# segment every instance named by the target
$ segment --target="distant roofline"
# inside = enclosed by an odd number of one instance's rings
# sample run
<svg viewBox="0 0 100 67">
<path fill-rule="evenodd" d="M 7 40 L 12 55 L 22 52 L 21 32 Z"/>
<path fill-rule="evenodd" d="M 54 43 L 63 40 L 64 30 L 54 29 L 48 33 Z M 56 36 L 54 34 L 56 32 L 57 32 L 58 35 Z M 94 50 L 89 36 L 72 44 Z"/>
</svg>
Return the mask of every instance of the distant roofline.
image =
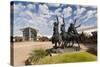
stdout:
<svg viewBox="0 0 100 67">
<path fill-rule="evenodd" d="M 29 28 L 35 30 L 37 33 L 38 31 L 38 30 L 32 27 L 26 27 L 19 29 L 22 31 L 25 29 Z"/>
</svg>

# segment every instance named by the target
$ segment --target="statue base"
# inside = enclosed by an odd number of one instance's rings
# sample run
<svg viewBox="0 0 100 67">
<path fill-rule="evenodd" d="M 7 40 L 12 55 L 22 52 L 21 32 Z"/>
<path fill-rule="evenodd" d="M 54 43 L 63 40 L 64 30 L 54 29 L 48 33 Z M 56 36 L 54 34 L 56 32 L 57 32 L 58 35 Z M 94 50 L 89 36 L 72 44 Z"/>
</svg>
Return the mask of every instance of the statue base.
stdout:
<svg viewBox="0 0 100 67">
<path fill-rule="evenodd" d="M 60 47 L 56 47 L 54 46 L 53 48 L 47 49 L 50 53 L 58 53 L 71 52 L 80 51 L 81 48 L 75 47 L 68 47 L 63 49 Z"/>
</svg>

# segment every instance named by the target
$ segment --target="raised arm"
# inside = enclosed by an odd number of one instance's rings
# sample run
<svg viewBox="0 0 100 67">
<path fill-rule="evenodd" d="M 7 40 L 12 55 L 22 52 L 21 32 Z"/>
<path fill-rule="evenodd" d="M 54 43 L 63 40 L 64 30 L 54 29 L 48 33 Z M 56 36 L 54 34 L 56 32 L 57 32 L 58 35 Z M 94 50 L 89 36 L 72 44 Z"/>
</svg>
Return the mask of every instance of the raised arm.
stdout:
<svg viewBox="0 0 100 67">
<path fill-rule="evenodd" d="M 75 26 L 77 19 L 75 19 L 74 22 L 74 26 Z"/>
<path fill-rule="evenodd" d="M 62 17 L 63 19 L 63 24 L 65 25 L 64 17 Z"/>
<path fill-rule="evenodd" d="M 81 25 L 80 23 L 79 25 L 74 28 L 77 28 L 81 26 Z"/>
<path fill-rule="evenodd" d="M 56 17 L 58 23 L 59 25 L 59 20 L 57 14 Z"/>
</svg>

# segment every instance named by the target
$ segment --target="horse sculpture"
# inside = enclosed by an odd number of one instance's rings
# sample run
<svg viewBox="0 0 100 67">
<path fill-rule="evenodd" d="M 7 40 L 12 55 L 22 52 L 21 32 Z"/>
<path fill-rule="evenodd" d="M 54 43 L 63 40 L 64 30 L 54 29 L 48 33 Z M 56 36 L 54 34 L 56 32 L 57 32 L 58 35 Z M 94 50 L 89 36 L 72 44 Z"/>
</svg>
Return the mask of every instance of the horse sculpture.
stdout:
<svg viewBox="0 0 100 67">
<path fill-rule="evenodd" d="M 54 22 L 53 34 L 52 39 L 52 43 L 55 44 L 54 48 L 55 48 L 59 47 L 57 45 L 58 43 L 60 47 L 61 41 L 61 37 L 58 30 L 59 30 L 58 27 L 59 29 L 59 25 L 58 16 L 57 18 L 57 22 Z"/>
<path fill-rule="evenodd" d="M 52 43 L 55 44 L 54 48 L 57 48 L 58 47 L 57 44 L 59 44 L 59 47 L 60 47 L 60 45 L 63 45 L 61 47 L 65 48 L 64 47 L 73 47 L 75 41 L 78 44 L 78 46 L 80 48 L 80 45 L 79 45 L 79 38 L 80 38 L 79 34 L 77 32 L 76 28 L 80 27 L 80 25 L 76 27 L 75 27 L 76 20 L 75 20 L 74 24 L 72 23 L 70 24 L 70 27 L 68 28 L 68 32 L 65 31 L 65 22 L 64 22 L 64 18 L 63 18 L 63 24 L 61 25 L 61 34 L 59 33 L 59 21 L 58 21 L 58 17 L 56 16 L 57 19 L 57 22 L 54 22 L 54 27 L 53 27 L 53 36 L 52 36 Z M 70 45 L 70 43 L 73 43 Z M 68 45 L 69 44 L 69 45 Z"/>
<path fill-rule="evenodd" d="M 80 27 L 80 25 L 76 27 L 73 26 L 75 25 L 76 22 L 76 20 L 75 20 L 74 24 L 72 25 L 72 23 L 71 23 L 67 33 L 64 28 L 65 28 L 65 22 L 64 22 L 64 18 L 63 18 L 63 24 L 61 25 L 61 37 L 62 37 L 62 43 L 64 46 L 63 47 L 73 47 L 75 41 L 78 44 L 78 46 L 80 49 L 79 40 L 80 40 L 80 37 L 79 34 L 77 33 L 76 28 Z M 70 45 L 71 42 L 72 42 L 72 45 Z M 69 44 L 69 45 L 68 45 Z"/>
</svg>

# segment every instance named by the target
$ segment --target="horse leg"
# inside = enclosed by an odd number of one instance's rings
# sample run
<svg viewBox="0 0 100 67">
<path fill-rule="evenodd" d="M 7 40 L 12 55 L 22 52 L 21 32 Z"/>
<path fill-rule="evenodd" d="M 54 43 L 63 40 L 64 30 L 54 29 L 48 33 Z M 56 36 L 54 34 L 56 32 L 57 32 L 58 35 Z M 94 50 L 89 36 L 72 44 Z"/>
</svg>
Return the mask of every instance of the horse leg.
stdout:
<svg viewBox="0 0 100 67">
<path fill-rule="evenodd" d="M 64 50 L 64 41 L 62 41 L 61 49 L 62 47 Z"/>
<path fill-rule="evenodd" d="M 57 49 L 57 42 L 55 42 L 55 44 L 54 48 Z"/>
<path fill-rule="evenodd" d="M 74 45 L 74 41 L 73 39 L 71 47 L 75 46 Z"/>
<path fill-rule="evenodd" d="M 77 41 L 78 45 L 79 49 L 80 48 L 79 41 Z"/>
<path fill-rule="evenodd" d="M 69 40 L 69 44 L 68 47 L 70 47 L 71 40 L 70 42 Z"/>
<path fill-rule="evenodd" d="M 80 48 L 79 41 L 78 40 L 76 41 L 78 45 L 77 51 L 81 49 Z"/>
<path fill-rule="evenodd" d="M 67 47 L 66 46 L 66 41 L 63 41 L 63 48 Z"/>
<path fill-rule="evenodd" d="M 64 46 L 67 47 L 68 47 L 68 42 L 66 41 L 64 41 Z"/>
<path fill-rule="evenodd" d="M 59 41 L 58 43 L 60 48 L 60 46 L 61 42 Z"/>
</svg>

